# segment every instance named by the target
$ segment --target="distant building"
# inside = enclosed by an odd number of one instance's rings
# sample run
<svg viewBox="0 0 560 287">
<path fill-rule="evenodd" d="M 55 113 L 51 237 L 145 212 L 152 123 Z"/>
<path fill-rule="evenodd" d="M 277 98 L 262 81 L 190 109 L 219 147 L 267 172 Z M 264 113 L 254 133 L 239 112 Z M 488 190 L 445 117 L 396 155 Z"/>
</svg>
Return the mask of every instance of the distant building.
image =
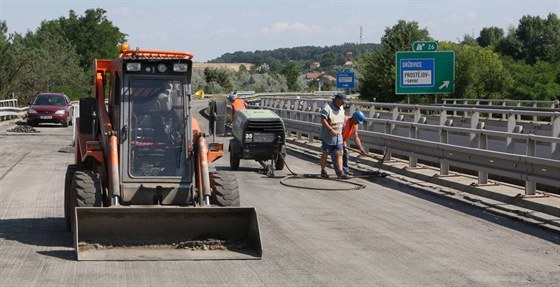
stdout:
<svg viewBox="0 0 560 287">
<path fill-rule="evenodd" d="M 321 82 L 325 83 L 328 82 L 336 82 L 336 78 L 327 74 L 325 74 L 320 77 Z"/>
<path fill-rule="evenodd" d="M 320 67 L 320 62 L 316 62 L 312 63 L 309 67 L 309 70 L 312 71 Z"/>
<path fill-rule="evenodd" d="M 307 74 L 306 72 L 306 76 L 305 79 L 308 80 L 313 80 L 319 78 L 322 74 L 322 72 L 308 72 Z"/>
<path fill-rule="evenodd" d="M 263 73 L 271 71 L 270 70 L 270 66 L 266 63 L 263 64 L 256 68 L 256 71 L 259 72 Z"/>
<path fill-rule="evenodd" d="M 347 58 L 352 58 L 353 56 L 353 52 L 351 51 L 346 52 L 345 54 Z"/>
</svg>

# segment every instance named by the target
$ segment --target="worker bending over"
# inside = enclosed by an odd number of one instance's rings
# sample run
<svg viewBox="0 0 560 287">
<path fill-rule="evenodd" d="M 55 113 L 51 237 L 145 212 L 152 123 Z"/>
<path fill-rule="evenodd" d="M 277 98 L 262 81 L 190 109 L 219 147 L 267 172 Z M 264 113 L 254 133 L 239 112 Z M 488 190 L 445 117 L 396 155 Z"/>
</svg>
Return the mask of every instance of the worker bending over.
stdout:
<svg viewBox="0 0 560 287">
<path fill-rule="evenodd" d="M 358 134 L 358 130 L 359 125 L 363 124 L 365 117 L 364 112 L 358 110 L 353 113 L 352 117 L 346 115 L 345 120 L 342 131 L 343 147 L 343 152 L 342 159 L 343 167 L 342 169 L 344 173 L 351 176 L 353 174 L 349 169 L 348 163 L 349 159 L 349 149 L 348 140 L 354 136 L 354 141 L 358 149 L 360 154 L 363 155 L 366 153 L 363 147 L 360 139 Z M 336 170 L 338 170 L 337 165 L 337 161 L 333 158 L 336 156 L 331 154 L 333 164 Z"/>
<path fill-rule="evenodd" d="M 237 92 L 234 92 L 226 97 L 231 104 L 231 110 L 232 122 L 234 121 L 236 112 L 239 110 L 244 110 L 248 108 L 248 107 L 247 103 L 243 100 L 237 97 Z"/>
</svg>

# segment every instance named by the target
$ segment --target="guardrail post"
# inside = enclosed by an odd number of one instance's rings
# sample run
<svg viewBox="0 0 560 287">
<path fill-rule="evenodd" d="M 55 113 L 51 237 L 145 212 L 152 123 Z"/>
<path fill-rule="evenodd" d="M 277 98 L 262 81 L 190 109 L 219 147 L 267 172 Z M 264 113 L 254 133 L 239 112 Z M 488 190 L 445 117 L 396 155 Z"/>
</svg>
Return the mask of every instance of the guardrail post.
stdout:
<svg viewBox="0 0 560 287">
<path fill-rule="evenodd" d="M 480 122 L 480 113 L 474 107 L 471 115 L 470 128 L 479 130 L 476 132 L 471 132 L 469 136 L 470 140 L 470 146 L 474 148 L 487 149 L 487 136 L 482 133 L 482 129 L 483 130 L 485 126 L 484 122 Z M 486 172 L 478 171 L 478 185 L 488 184 L 488 173 Z"/>
<path fill-rule="evenodd" d="M 313 112 L 315 112 L 317 106 L 316 102 L 311 100 L 307 100 L 307 110 L 311 113 L 308 116 L 308 121 L 310 122 L 314 122 L 314 116 Z"/>
<path fill-rule="evenodd" d="M 350 102 L 349 107 L 349 109 L 348 114 L 351 115 L 355 112 L 356 108 L 356 104 L 352 102 Z"/>
<path fill-rule="evenodd" d="M 535 115 L 533 115 L 533 122 L 535 122 L 535 124 L 538 120 L 537 116 Z M 534 102 L 533 105 L 534 108 L 537 108 L 538 106 L 537 102 Z"/>
<path fill-rule="evenodd" d="M 283 98 L 280 102 L 282 110 L 282 117 L 285 118 L 290 118 L 289 116 L 290 114 L 288 110 L 289 108 L 289 103 L 284 99 Z"/>
<path fill-rule="evenodd" d="M 517 126 L 516 123 L 516 118 L 510 109 L 510 111 L 508 114 L 507 123 L 507 132 L 510 133 L 521 133 L 522 131 L 522 126 Z M 515 153 L 515 140 L 510 136 L 509 135 L 506 139 L 506 152 L 511 153 Z"/>
<path fill-rule="evenodd" d="M 521 121 L 521 114 L 517 114 L 519 115 L 516 115 L 517 120 L 520 121 Z M 521 107 L 521 103 L 519 100 L 516 105 L 517 107 Z"/>
<path fill-rule="evenodd" d="M 385 124 L 385 129 L 384 133 L 387 134 L 392 134 L 393 128 L 394 130 L 394 124 L 390 123 L 390 121 L 386 121 Z M 385 161 L 389 161 L 391 160 L 392 154 L 391 150 L 386 144 L 385 146 L 384 159 Z"/>
<path fill-rule="evenodd" d="M 421 113 L 420 108 L 416 106 L 414 109 L 413 114 L 413 119 L 414 123 L 418 123 L 425 124 L 426 120 L 426 118 L 425 117 L 421 117 Z M 415 139 L 419 138 L 418 137 L 418 129 L 416 125 L 411 125 L 410 128 L 409 137 Z M 409 167 L 413 168 L 417 167 L 417 156 L 413 153 L 409 155 Z"/>
<path fill-rule="evenodd" d="M 399 110 L 398 106 L 394 106 L 392 109 L 392 119 L 393 121 L 397 121 L 399 118 Z M 390 127 L 391 127 L 390 134 L 395 134 L 397 130 L 398 127 L 394 124 L 391 124 Z"/>
<path fill-rule="evenodd" d="M 477 134 L 478 134 L 479 141 L 478 146 L 479 149 L 487 150 L 488 148 L 488 140 L 487 136 L 483 131 L 485 127 L 485 123 L 483 122 L 479 122 L 476 128 L 479 130 Z M 482 185 L 484 184 L 488 184 L 488 172 L 478 171 L 478 184 Z"/>
<path fill-rule="evenodd" d="M 370 118 L 374 118 L 376 113 L 375 111 L 375 107 L 376 106 L 372 105 L 369 107 L 369 111 L 367 113 L 367 117 Z M 373 131 L 374 127 L 374 123 L 372 122 L 366 121 L 364 124 L 364 130 L 371 131 Z"/>
<path fill-rule="evenodd" d="M 476 129 L 479 125 L 480 117 L 480 113 L 474 108 L 473 108 L 471 113 L 470 124 L 470 128 L 472 129 Z M 479 141 L 479 133 L 475 133 L 471 132 L 469 135 L 470 142 L 470 146 L 473 147 L 478 147 Z"/>
<path fill-rule="evenodd" d="M 457 111 L 455 110 L 453 110 L 453 116 L 457 117 L 455 116 L 457 116 Z M 464 104 L 467 104 L 467 101 L 464 101 Z M 455 105 L 455 102 L 454 103 Z"/>
<path fill-rule="evenodd" d="M 294 103 L 293 99 L 290 99 L 286 100 L 286 109 L 288 110 L 287 113 L 287 117 L 290 119 L 294 119 L 293 114 L 294 107 Z"/>
<path fill-rule="evenodd" d="M 527 137 L 527 142 L 526 155 L 529 156 L 535 156 L 536 154 L 536 141 L 530 137 L 528 139 Z M 536 182 L 528 180 L 526 180 L 525 183 L 525 194 L 528 195 L 535 195 L 536 193 Z"/>
<path fill-rule="evenodd" d="M 448 132 L 445 128 L 445 126 L 452 125 L 452 121 L 447 119 L 447 117 L 446 110 L 442 109 L 440 111 L 440 118 L 439 116 L 440 124 L 439 122 L 440 128 L 440 143 L 444 143 L 447 144 L 448 142 Z M 444 176 L 449 175 L 449 165 L 446 159 L 442 159 L 440 162 L 440 175 Z"/>
<path fill-rule="evenodd" d="M 552 135 L 550 135 L 554 138 L 560 138 L 560 112 L 555 112 L 553 116 L 551 121 L 552 123 Z M 554 159 L 559 160 L 560 158 L 560 145 L 555 142 L 551 142 L 551 158 Z"/>
</svg>

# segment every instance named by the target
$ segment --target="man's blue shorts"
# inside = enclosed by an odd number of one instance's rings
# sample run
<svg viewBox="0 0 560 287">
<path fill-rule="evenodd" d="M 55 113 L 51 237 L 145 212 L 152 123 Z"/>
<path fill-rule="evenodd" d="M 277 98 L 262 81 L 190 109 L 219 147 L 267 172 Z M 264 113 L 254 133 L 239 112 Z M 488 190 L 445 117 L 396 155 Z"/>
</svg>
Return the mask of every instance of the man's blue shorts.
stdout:
<svg viewBox="0 0 560 287">
<path fill-rule="evenodd" d="M 326 144 L 323 140 L 322 142 L 322 149 L 328 153 L 330 154 L 335 151 L 342 151 L 343 149 L 343 144 L 341 143 L 333 145 Z"/>
</svg>

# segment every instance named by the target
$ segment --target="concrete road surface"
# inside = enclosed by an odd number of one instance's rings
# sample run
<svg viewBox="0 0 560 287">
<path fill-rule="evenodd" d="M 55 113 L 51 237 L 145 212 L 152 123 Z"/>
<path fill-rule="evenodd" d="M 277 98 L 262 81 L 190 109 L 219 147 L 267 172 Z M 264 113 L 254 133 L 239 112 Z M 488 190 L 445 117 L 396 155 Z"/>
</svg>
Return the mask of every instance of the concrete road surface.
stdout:
<svg viewBox="0 0 560 287">
<path fill-rule="evenodd" d="M 66 232 L 63 216 L 63 189 L 66 166 L 73 162 L 73 154 L 68 152 L 73 130 L 56 126 L 38 127 L 40 133 L 27 135 L 6 133 L 11 126 L 1 125 L 0 130 L 0 252 L 0 286 L 560 286 L 560 238 L 558 234 L 494 215 L 460 202 L 432 195 L 388 178 L 374 180 L 354 179 L 350 181 L 367 186 L 363 189 L 343 190 L 349 186 L 336 182 L 341 190 L 323 190 L 288 187 L 279 182 L 290 174 L 287 170 L 277 171 L 273 179 L 259 172 L 260 164 L 242 160 L 240 170 L 236 172 L 241 192 L 241 206 L 255 206 L 259 219 L 264 252 L 262 260 L 238 261 L 78 262 L 74 260 L 70 233 Z M 286 163 L 296 173 L 318 173 L 319 167 L 316 160 L 288 152 Z M 334 183 L 287 179 L 290 185 L 334 187 Z M 213 166 L 217 169 L 229 169 L 227 154 Z M 207 101 L 197 101 L 197 108 L 203 107 Z M 227 142 L 227 138 L 219 137 L 218 141 Z"/>
</svg>

